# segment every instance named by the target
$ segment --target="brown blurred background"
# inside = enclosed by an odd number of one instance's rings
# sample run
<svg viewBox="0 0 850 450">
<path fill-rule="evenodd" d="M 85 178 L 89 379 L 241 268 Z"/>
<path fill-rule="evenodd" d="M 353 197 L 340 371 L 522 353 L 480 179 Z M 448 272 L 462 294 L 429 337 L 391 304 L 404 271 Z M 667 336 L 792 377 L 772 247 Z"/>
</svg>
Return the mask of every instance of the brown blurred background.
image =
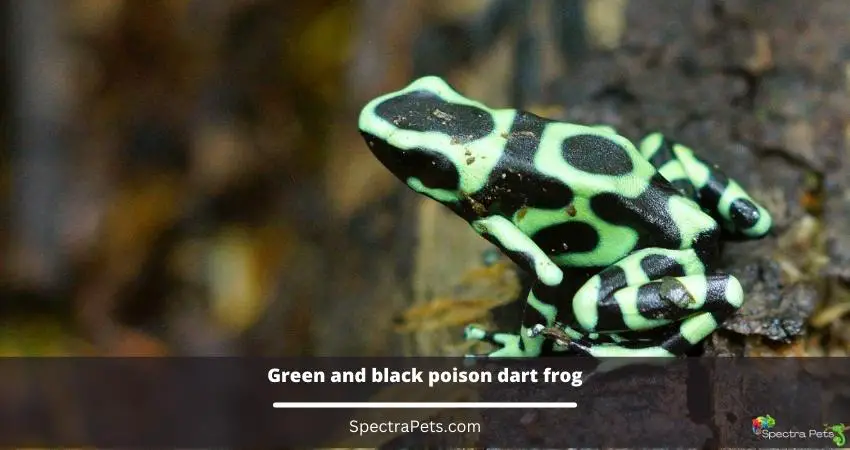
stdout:
<svg viewBox="0 0 850 450">
<path fill-rule="evenodd" d="M 500 0 L 14 0 L 3 3 L 3 122 L 6 133 L 0 154 L 0 355 L 428 355 L 465 353 L 459 330 L 468 322 L 517 326 L 516 304 L 523 280 L 504 260 L 485 262 L 489 245 L 441 207 L 407 192 L 370 154 L 356 132 L 357 109 L 375 95 L 399 88 L 420 74 L 442 74 L 463 93 L 497 107 L 523 107 L 552 117 L 617 126 L 633 140 L 654 129 L 666 132 L 696 148 L 735 177 L 775 214 L 777 236 L 753 243 L 729 244 L 723 266 L 741 279 L 749 295 L 747 307 L 707 347 L 714 354 L 846 355 L 850 348 L 846 317 L 850 309 L 850 126 L 850 27 L 850 2 L 582 0 L 520 2 Z"/>
</svg>

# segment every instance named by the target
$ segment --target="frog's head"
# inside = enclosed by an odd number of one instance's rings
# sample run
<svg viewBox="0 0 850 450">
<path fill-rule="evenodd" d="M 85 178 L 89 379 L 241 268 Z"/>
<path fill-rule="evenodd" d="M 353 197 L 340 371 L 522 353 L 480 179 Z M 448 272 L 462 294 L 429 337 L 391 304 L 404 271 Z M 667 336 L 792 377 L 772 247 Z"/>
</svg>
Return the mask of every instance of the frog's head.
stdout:
<svg viewBox="0 0 850 450">
<path fill-rule="evenodd" d="M 489 172 L 485 157 L 482 163 L 480 156 L 495 133 L 494 113 L 484 106 L 460 95 L 439 77 L 429 76 L 417 80 L 401 90 L 381 96 L 371 101 L 362 109 L 359 119 L 359 129 L 374 155 L 396 176 L 415 190 L 446 204 L 455 204 L 463 198 L 463 192 L 471 192 L 484 183 Z"/>
</svg>

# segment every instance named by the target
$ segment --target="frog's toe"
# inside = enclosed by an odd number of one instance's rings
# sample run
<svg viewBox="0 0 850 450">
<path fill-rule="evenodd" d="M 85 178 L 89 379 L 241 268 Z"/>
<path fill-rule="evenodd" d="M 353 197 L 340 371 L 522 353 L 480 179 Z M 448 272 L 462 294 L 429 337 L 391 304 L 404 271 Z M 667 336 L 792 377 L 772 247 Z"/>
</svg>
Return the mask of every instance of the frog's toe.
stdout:
<svg viewBox="0 0 850 450">
<path fill-rule="evenodd" d="M 483 341 L 487 339 L 488 332 L 482 328 L 475 325 L 467 325 L 464 330 L 464 340 L 471 341 Z"/>
<path fill-rule="evenodd" d="M 468 341 L 477 341 L 486 342 L 500 347 L 505 345 L 518 338 L 517 336 L 506 333 L 501 333 L 488 331 L 476 325 L 468 325 L 464 331 L 464 339 Z"/>
<path fill-rule="evenodd" d="M 468 325 L 464 331 L 464 339 L 467 341 L 473 341 L 486 342 L 500 347 L 504 346 L 506 342 L 510 340 L 510 335 L 503 333 L 497 333 L 485 330 L 485 329 L 475 325 Z"/>
<path fill-rule="evenodd" d="M 464 334 L 465 341 L 473 341 L 486 342 L 500 348 L 485 355 L 466 355 L 469 357 L 512 357 L 525 356 L 525 352 L 523 351 L 520 336 L 516 334 L 495 332 L 488 331 L 480 327 L 473 325 L 465 327 Z"/>
</svg>

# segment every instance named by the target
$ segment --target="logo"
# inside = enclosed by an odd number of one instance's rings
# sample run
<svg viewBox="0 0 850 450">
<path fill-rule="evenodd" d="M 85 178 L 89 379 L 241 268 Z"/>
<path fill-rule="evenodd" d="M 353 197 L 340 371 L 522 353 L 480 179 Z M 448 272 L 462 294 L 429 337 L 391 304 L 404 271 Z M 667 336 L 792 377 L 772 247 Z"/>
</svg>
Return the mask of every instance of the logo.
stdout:
<svg viewBox="0 0 850 450">
<path fill-rule="evenodd" d="M 846 444 L 846 440 L 844 432 L 850 430 L 850 426 L 845 426 L 842 422 L 841 424 L 831 425 L 824 425 L 824 431 L 833 433 L 832 440 L 835 445 L 840 448 Z"/>
<path fill-rule="evenodd" d="M 770 415 L 766 415 L 757 417 L 752 420 L 752 432 L 756 435 L 761 435 L 763 430 L 768 430 L 774 427 L 776 423 L 774 418 Z"/>
<path fill-rule="evenodd" d="M 813 428 L 806 430 L 800 430 L 793 427 L 790 429 L 774 429 L 776 421 L 771 415 L 764 415 L 752 419 L 752 430 L 753 434 L 762 439 L 768 440 L 773 439 L 829 439 L 837 448 L 842 448 L 847 444 L 845 434 L 850 428 L 842 423 L 831 425 L 824 424 L 822 428 Z"/>
</svg>

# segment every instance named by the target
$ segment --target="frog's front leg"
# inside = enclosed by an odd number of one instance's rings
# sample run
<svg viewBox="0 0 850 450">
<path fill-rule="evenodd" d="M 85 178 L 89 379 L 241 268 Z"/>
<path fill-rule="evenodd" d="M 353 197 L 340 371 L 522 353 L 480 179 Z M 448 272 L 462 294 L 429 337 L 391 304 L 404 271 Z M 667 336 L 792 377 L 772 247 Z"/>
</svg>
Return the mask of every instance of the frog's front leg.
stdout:
<svg viewBox="0 0 850 450">
<path fill-rule="evenodd" d="M 468 325 L 464 331 L 464 338 L 468 341 L 475 341 L 486 342 L 496 347 L 498 349 L 484 355 L 467 355 L 471 357 L 475 356 L 479 357 L 483 356 L 490 357 L 524 357 L 537 356 L 533 349 L 526 347 L 522 338 L 523 332 L 528 333 L 524 326 L 520 334 L 497 332 L 488 331 L 476 325 Z"/>
<path fill-rule="evenodd" d="M 520 266 L 533 271 L 537 280 L 535 284 L 540 284 L 551 287 L 558 286 L 563 281 L 564 273 L 535 242 L 518 228 L 513 222 L 501 216 L 491 216 L 470 222 L 472 227 L 481 235 L 495 244 Z M 472 325 L 465 328 L 465 339 L 469 341 L 484 341 L 500 348 L 488 354 L 491 357 L 509 357 L 536 356 L 540 353 L 539 346 L 526 347 L 526 337 L 529 331 L 523 326 L 518 334 L 495 332 L 491 332 L 479 327 Z M 526 310 L 528 314 L 528 305 L 535 309 L 538 305 L 534 301 L 534 293 L 529 293 Z"/>
<path fill-rule="evenodd" d="M 641 154 L 654 165 L 661 175 L 682 193 L 696 201 L 717 220 L 721 223 L 731 238 L 744 239 L 757 239 L 766 235 L 773 224 L 769 212 L 748 195 L 746 191 L 734 180 L 725 175 L 719 168 L 702 160 L 689 148 L 655 132 L 643 139 L 640 145 Z"/>
<path fill-rule="evenodd" d="M 505 357 L 533 357 L 540 356 L 542 352 L 543 337 L 529 331 L 542 322 L 547 326 L 555 324 L 557 313 L 557 308 L 538 299 L 538 295 L 550 292 L 561 292 L 559 287 L 552 288 L 548 287 L 538 280 L 534 283 L 527 296 L 523 311 L 524 317 L 518 334 L 488 331 L 476 325 L 470 325 L 465 328 L 464 334 L 466 341 L 481 341 L 494 345 L 498 349 L 484 355 L 468 355 L 472 356 Z M 560 298 L 557 294 L 554 298 Z"/>
<path fill-rule="evenodd" d="M 611 343 L 593 345 L 585 340 L 577 339 L 572 344 L 573 348 L 596 357 L 617 356 L 670 356 L 681 355 L 707 337 L 743 304 L 743 291 L 737 279 L 730 275 L 706 275 L 702 262 L 694 250 L 645 249 L 628 256 L 593 277 L 579 289 L 573 300 L 573 320 L 584 334 L 609 334 L 621 332 L 640 332 L 654 330 L 679 322 L 678 329 L 655 346 L 639 346 Z"/>
<path fill-rule="evenodd" d="M 558 286 L 563 279 L 563 272 L 535 242 L 518 228 L 514 223 L 502 216 L 491 216 L 472 221 L 471 225 L 478 233 L 501 248 L 505 253 L 521 267 L 526 267 L 534 272 L 537 279 L 549 286 Z"/>
</svg>

